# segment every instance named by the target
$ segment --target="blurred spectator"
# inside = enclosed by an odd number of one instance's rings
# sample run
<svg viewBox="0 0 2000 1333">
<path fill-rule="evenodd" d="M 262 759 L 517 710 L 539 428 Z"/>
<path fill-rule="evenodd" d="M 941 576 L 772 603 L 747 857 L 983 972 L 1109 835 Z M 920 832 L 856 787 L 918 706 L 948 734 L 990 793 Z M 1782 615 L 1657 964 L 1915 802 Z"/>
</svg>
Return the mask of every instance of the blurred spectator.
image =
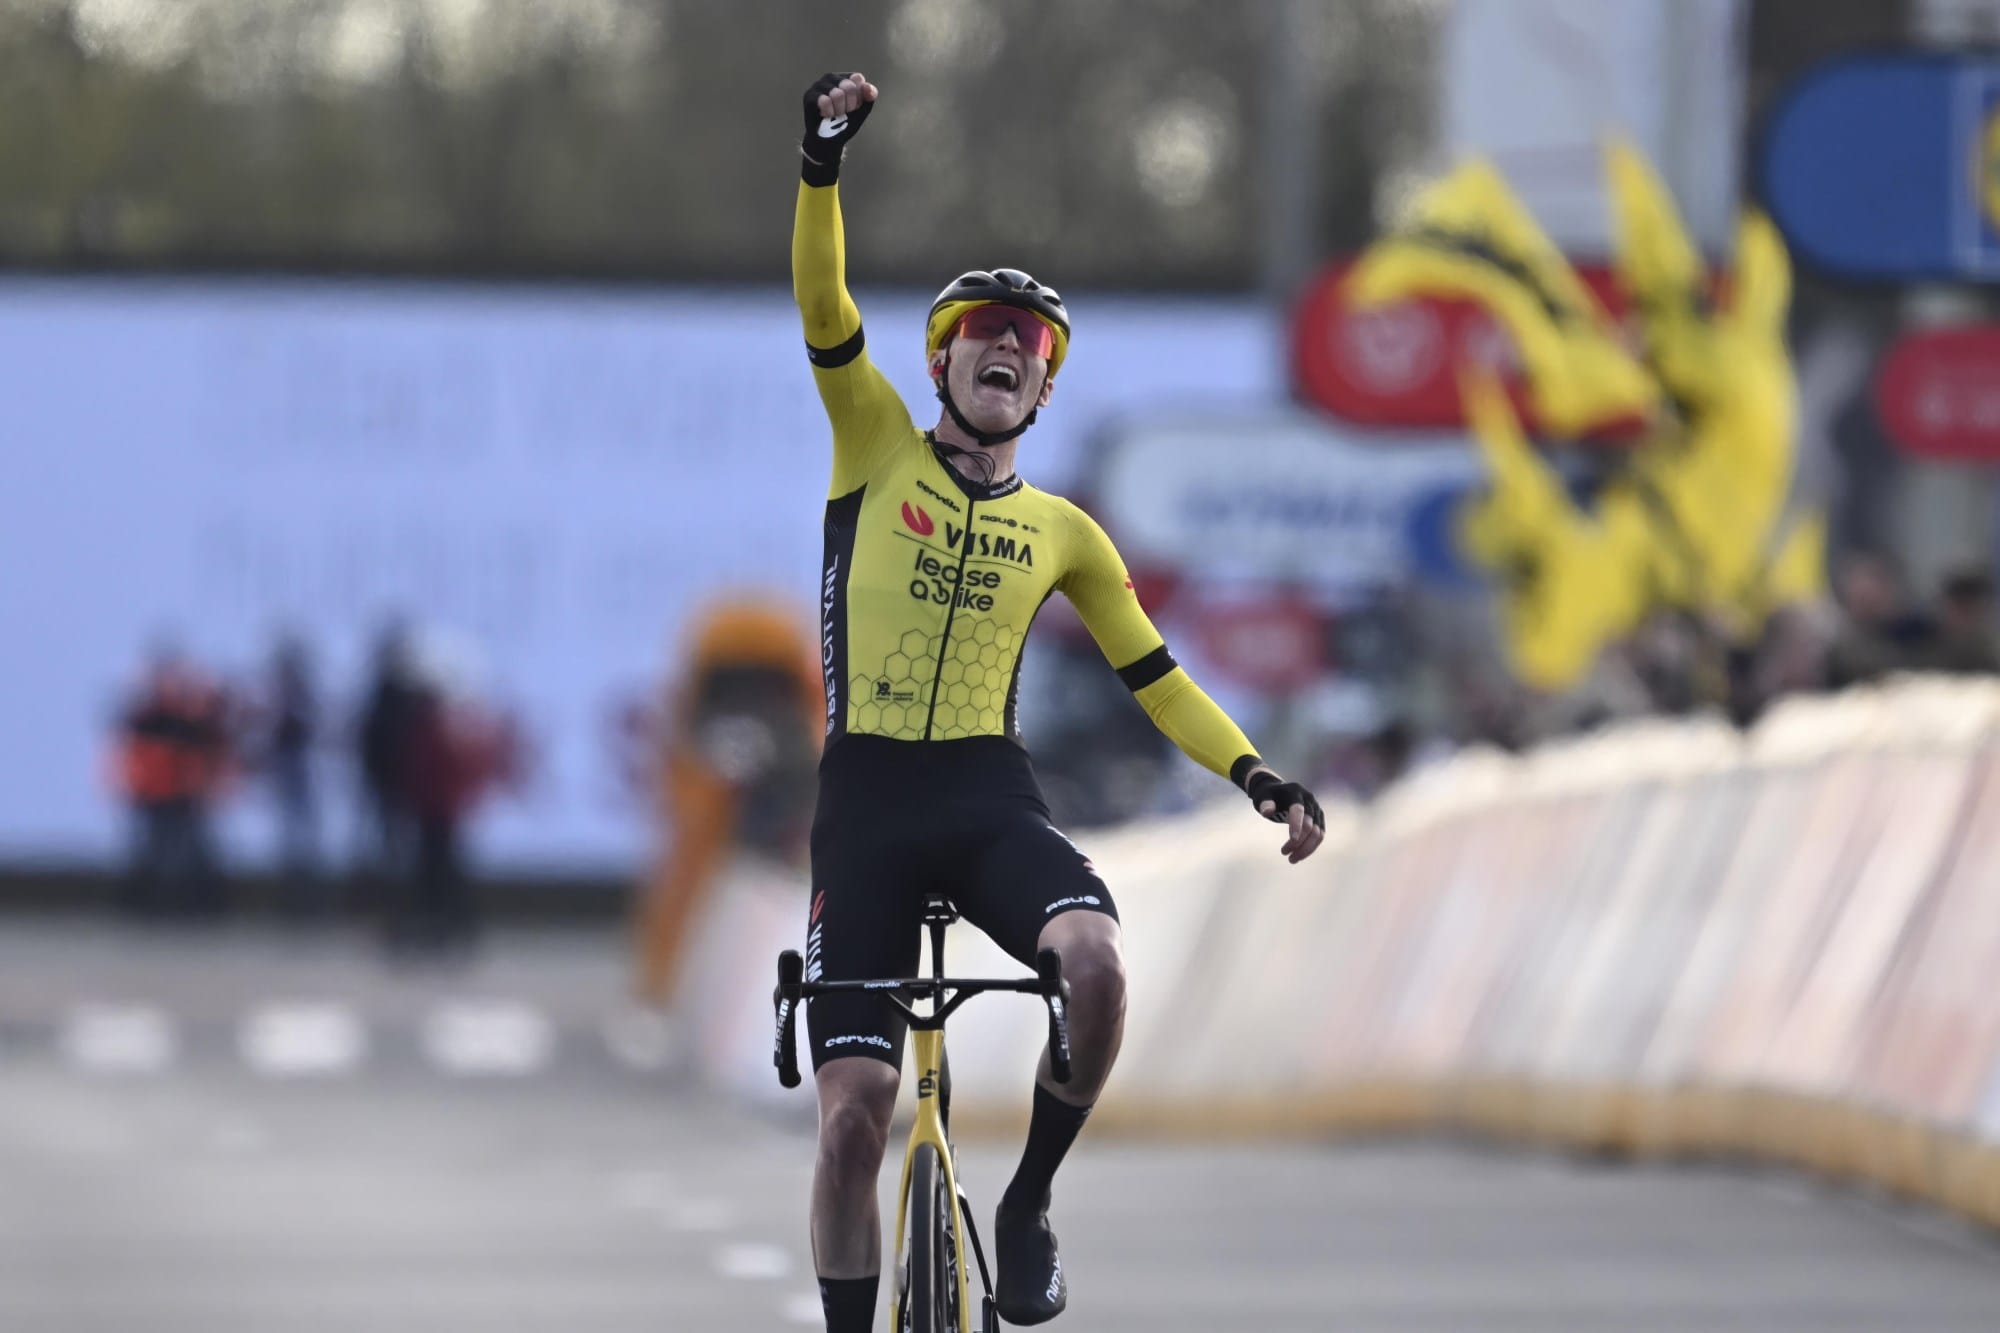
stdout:
<svg viewBox="0 0 2000 1333">
<path fill-rule="evenodd" d="M 438 949 L 471 943 L 477 917 L 464 867 L 461 834 L 463 820 L 471 795 L 471 776 L 453 727 L 453 719 L 441 690 L 420 685 L 411 697 L 407 722 L 407 755 L 401 766 L 408 813 L 413 819 L 415 842 L 411 878 L 393 888 L 388 928 L 391 946 Z"/>
<path fill-rule="evenodd" d="M 1380 692 L 1368 684 L 1329 671 L 1309 687 L 1279 697 L 1265 725 L 1273 742 L 1259 740 L 1261 755 L 1283 754 L 1284 771 L 1296 771 L 1317 791 L 1365 798 L 1382 784 L 1378 757 L 1373 742 L 1388 720 Z"/>
<path fill-rule="evenodd" d="M 1936 630 L 1921 663 L 1926 669 L 1955 674 L 2000 674 L 2000 643 L 1996 642 L 1993 580 L 1983 569 L 1968 567 L 1949 572 L 1941 582 Z"/>
<path fill-rule="evenodd" d="M 670 689 L 661 743 L 664 752 L 659 791 L 666 832 L 665 846 L 637 902 L 637 998 L 646 1004 L 662 1005 L 672 997 L 687 927 L 733 849 L 742 848 L 789 864 L 802 865 L 809 831 L 824 710 L 817 646 L 807 627 L 786 607 L 746 597 L 712 607 L 692 628 L 687 661 Z"/>
<path fill-rule="evenodd" d="M 1751 726 L 1773 702 L 1791 695 L 1821 691 L 1826 688 L 1833 628 L 1831 610 L 1822 603 L 1782 607 L 1771 613 L 1754 647 L 1733 649 L 1730 658 L 1730 718 L 1739 727 Z"/>
<path fill-rule="evenodd" d="M 1416 734 L 1413 727 L 1404 719 L 1396 718 L 1386 723 L 1370 741 L 1376 768 L 1376 784 L 1371 794 L 1393 784 L 1411 770 L 1417 758 Z"/>
<path fill-rule="evenodd" d="M 211 807 L 227 776 L 229 758 L 224 696 L 220 688 L 185 661 L 175 649 L 164 648 L 155 653 L 140 687 L 121 716 L 117 738 L 116 781 L 133 815 L 133 845 L 124 905 L 142 918 L 216 918 L 225 910 L 224 892 L 210 829 Z"/>
<path fill-rule="evenodd" d="M 1023 667 L 1023 688 L 1033 694 L 1034 724 L 1030 735 L 1037 775 L 1056 822 L 1066 827 L 1099 827 L 1135 818 L 1153 809 L 1164 784 L 1171 782 L 1178 756 L 1115 674 L 1072 612 L 1051 606 L 1040 615 Z"/>
<path fill-rule="evenodd" d="M 307 650 L 296 638 L 281 639 L 273 663 L 267 703 L 268 713 L 263 757 L 280 821 L 281 859 L 281 903 L 288 916 L 303 920 L 324 915 L 332 907 L 321 871 L 317 809 L 311 767 L 312 750 L 318 733 L 318 708 Z"/>
<path fill-rule="evenodd" d="M 1373 798 L 1409 771 L 1414 755 L 1414 733 L 1406 722 L 1393 719 L 1365 736 L 1337 736 L 1326 741 L 1309 770 L 1321 790 L 1365 801 Z"/>
<path fill-rule="evenodd" d="M 358 727 L 358 765 L 367 827 L 357 864 L 370 868 L 380 887 L 406 880 L 412 872 L 415 847 L 414 817 L 409 806 L 409 777 L 405 769 L 411 749 L 418 697 L 409 633 L 400 622 L 391 621 L 378 636 L 372 679 Z"/>
<path fill-rule="evenodd" d="M 1457 739 L 1460 745 L 1486 745 L 1510 752 L 1518 752 L 1532 743 L 1530 716 L 1531 697 L 1522 688 L 1506 681 L 1469 673 L 1459 682 L 1458 709 L 1461 719 Z"/>
<path fill-rule="evenodd" d="M 415 668 L 403 723 L 405 749 L 395 764 L 404 785 L 398 808 L 408 816 L 414 835 L 412 875 L 392 880 L 385 926 L 390 949 L 431 953 L 469 950 L 476 942 L 479 926 L 478 900 L 464 857 L 464 826 L 482 799 L 512 771 L 514 753 L 509 729 L 468 695 L 462 665 L 434 652 Z"/>
<path fill-rule="evenodd" d="M 1671 611 L 1658 614 L 1643 622 L 1628 646 L 1631 664 L 1650 701 L 1645 711 L 1675 716 L 1687 715 L 1723 703 L 1729 694 L 1726 638 L 1715 626 L 1690 613 Z"/>
<path fill-rule="evenodd" d="M 1840 568 L 1837 593 L 1844 619 L 1828 654 L 1827 683 L 1834 690 L 1872 681 L 1894 671 L 1913 669 L 1932 630 L 1928 622 L 1908 604 L 1899 577 L 1887 560 L 1873 553 L 1856 553 Z"/>
</svg>

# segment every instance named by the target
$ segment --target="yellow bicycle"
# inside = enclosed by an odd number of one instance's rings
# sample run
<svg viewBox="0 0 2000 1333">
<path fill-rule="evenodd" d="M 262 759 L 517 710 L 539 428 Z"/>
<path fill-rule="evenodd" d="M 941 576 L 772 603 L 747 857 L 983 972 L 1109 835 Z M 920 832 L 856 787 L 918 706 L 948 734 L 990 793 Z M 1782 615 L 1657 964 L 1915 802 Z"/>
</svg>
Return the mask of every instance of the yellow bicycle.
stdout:
<svg viewBox="0 0 2000 1333">
<path fill-rule="evenodd" d="M 931 977 L 806 983 L 802 955 L 789 949 L 779 956 L 776 995 L 777 1044 L 774 1059 L 782 1085 L 790 1089 L 802 1082 L 796 1058 L 795 1027 L 800 1004 L 814 996 L 857 991 L 876 993 L 902 1013 L 909 1024 L 918 1079 L 916 1109 L 903 1168 L 894 1249 L 900 1264 L 891 1327 L 901 1333 L 1000 1333 L 987 1261 L 956 1173 L 955 1153 L 949 1138 L 950 1080 L 944 1045 L 944 1022 L 970 996 L 991 990 L 1036 994 L 1048 1005 L 1050 1073 L 1058 1083 L 1070 1080 L 1070 1053 L 1066 1013 L 1068 993 L 1058 950 L 1039 951 L 1036 977 L 1010 980 L 950 980 L 943 976 L 943 936 L 958 914 L 947 898 L 934 895 L 926 900 L 923 919 L 930 935 Z M 978 1330 L 968 1329 L 962 1314 L 970 1309 L 969 1275 L 960 1259 L 969 1248 L 975 1259 L 983 1291 Z M 910 1002 L 929 998 L 930 1011 L 919 1014 Z"/>
</svg>

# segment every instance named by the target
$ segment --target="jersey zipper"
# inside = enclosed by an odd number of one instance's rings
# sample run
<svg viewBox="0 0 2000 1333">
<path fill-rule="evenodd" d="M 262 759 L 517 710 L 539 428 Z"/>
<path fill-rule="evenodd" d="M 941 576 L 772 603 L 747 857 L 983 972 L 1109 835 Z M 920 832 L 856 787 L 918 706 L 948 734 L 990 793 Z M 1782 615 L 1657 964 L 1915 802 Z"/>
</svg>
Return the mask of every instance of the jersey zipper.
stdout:
<svg viewBox="0 0 2000 1333">
<path fill-rule="evenodd" d="M 975 501 L 967 495 L 966 524 L 960 547 L 956 578 L 951 589 L 947 612 L 933 674 L 933 686 L 923 736 L 925 742 L 930 741 L 938 691 L 941 684 L 942 668 L 950 652 L 950 632 L 956 609 L 963 592 L 963 577 L 971 545 Z"/>
</svg>

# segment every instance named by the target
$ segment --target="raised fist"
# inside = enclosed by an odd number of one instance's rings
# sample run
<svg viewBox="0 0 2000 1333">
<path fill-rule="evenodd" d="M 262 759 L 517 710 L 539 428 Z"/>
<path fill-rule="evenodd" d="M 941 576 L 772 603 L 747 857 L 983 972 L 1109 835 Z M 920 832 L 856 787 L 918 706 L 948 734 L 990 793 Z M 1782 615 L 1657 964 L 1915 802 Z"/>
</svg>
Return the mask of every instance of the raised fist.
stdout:
<svg viewBox="0 0 2000 1333">
<path fill-rule="evenodd" d="M 811 162 L 829 166 L 837 160 L 846 142 L 854 136 L 871 111 L 880 91 L 860 73 L 828 73 L 813 82 L 804 95 L 803 106 L 805 130 L 801 149 Z"/>
</svg>

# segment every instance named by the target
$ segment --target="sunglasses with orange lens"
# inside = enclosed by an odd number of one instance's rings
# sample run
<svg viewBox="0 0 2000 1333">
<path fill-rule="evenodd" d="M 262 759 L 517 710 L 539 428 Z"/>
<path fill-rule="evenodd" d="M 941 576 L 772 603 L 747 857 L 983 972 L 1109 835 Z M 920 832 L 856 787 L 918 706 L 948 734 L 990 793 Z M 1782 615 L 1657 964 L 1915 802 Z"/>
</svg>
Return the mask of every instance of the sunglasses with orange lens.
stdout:
<svg viewBox="0 0 2000 1333">
<path fill-rule="evenodd" d="M 972 308 L 962 316 L 955 328 L 956 335 L 982 341 L 996 339 L 1012 328 L 1022 349 L 1028 353 L 1046 360 L 1054 348 L 1054 330 L 1031 312 L 1004 305 L 990 304 Z"/>
</svg>

